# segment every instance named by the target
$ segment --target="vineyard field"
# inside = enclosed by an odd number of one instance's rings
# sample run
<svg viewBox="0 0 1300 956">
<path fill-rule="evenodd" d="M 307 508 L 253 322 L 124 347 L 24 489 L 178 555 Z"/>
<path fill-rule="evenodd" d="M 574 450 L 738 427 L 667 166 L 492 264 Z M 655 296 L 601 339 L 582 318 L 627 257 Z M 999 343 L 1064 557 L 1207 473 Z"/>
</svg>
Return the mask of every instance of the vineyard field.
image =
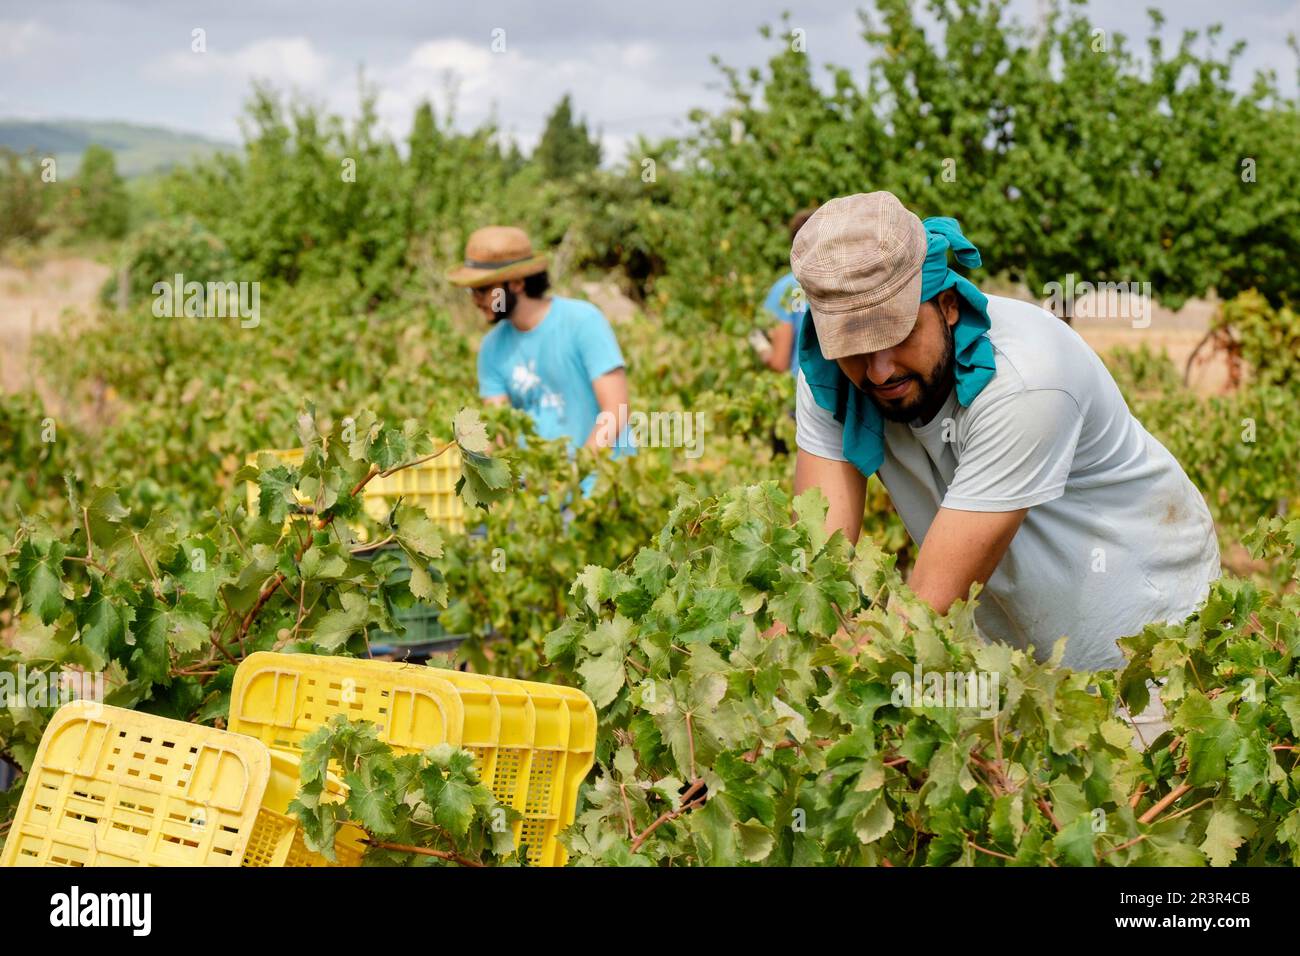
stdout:
<svg viewBox="0 0 1300 956">
<path fill-rule="evenodd" d="M 1121 36 L 1084 4 L 1048 2 L 1032 28 L 997 0 L 875 0 L 863 14 L 853 68 L 814 61 L 798 42 L 799 11 L 758 29 L 765 57 L 751 69 L 717 62 L 714 106 L 682 112 L 674 135 L 637 137 L 612 157 L 565 96 L 527 150 L 490 119 L 474 126 L 428 94 L 394 131 L 385 90 L 362 79 L 354 112 L 262 82 L 245 91 L 242 145 L 127 181 L 96 146 L 67 180 L 45 181 L 39 154 L 0 151 L 0 843 L 24 831 L 22 792 L 41 768 L 42 742 L 68 687 L 90 679 L 105 706 L 237 733 L 244 662 L 259 652 L 428 663 L 465 729 L 421 716 L 439 739 L 397 739 L 397 697 L 293 726 L 294 792 L 278 811 L 297 835 L 294 857 L 338 863 L 337 846 L 375 866 L 766 867 L 1290 867 L 1300 863 L 1300 311 L 1300 115 L 1291 63 L 1243 80 L 1240 56 L 1208 23 L 1173 43 L 1157 10 L 1146 35 Z M 786 333 L 763 299 L 791 267 L 791 215 L 884 190 L 921 218 L 955 217 L 983 265 L 956 268 L 982 291 L 1044 305 L 1065 279 L 1142 285 L 1146 324 L 1068 307 L 1041 320 L 1068 325 L 1099 356 L 1140 426 L 1169 451 L 1206 503 L 1223 568 L 1193 612 L 1118 637 L 1119 667 L 1092 672 L 1062 666 L 1066 650 L 1096 633 L 1063 634 L 1051 654 L 987 639 L 976 619 L 993 566 L 940 612 L 927 594 L 937 562 L 902 520 L 881 472 L 864 479 L 860 537 L 835 527 L 845 496 L 796 482 L 807 405 L 796 419 L 798 380 L 763 352 Z M 569 301 L 586 398 L 609 411 L 592 382 L 623 369 L 622 423 L 640 428 L 634 454 L 567 440 L 547 415 L 579 404 L 569 393 L 516 402 L 547 355 L 490 388 L 488 361 L 513 329 L 453 281 L 456 269 L 492 271 L 466 248 L 489 224 L 517 225 L 547 257 L 550 301 Z M 437 511 L 382 489 L 451 472 Z M 513 758 L 480 728 L 504 734 L 511 700 L 535 724 Z M 551 773 L 573 806 L 543 813 L 528 776 Z M 225 306 L 189 309 L 187 281 L 232 290 Z M 618 358 L 594 370 L 607 329 Z M 526 265 L 530 253 L 491 259 L 496 270 Z M 1140 552 L 1147 528 L 1122 529 Z"/>
</svg>

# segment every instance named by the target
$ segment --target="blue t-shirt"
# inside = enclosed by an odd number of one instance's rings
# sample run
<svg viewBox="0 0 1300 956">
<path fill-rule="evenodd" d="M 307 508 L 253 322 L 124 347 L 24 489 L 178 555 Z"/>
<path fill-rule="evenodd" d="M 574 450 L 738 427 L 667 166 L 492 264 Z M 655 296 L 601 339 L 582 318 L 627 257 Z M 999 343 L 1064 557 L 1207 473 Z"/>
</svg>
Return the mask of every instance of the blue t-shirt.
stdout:
<svg viewBox="0 0 1300 956">
<path fill-rule="evenodd" d="M 799 332 L 806 305 L 794 300 L 803 298 L 797 294 L 798 284 L 792 272 L 788 272 L 772 286 L 763 303 L 763 308 L 781 321 L 793 324 L 793 334 L 789 367 L 792 374 L 797 378 L 799 371 L 797 344 L 799 340 Z"/>
<path fill-rule="evenodd" d="M 592 385 L 593 380 L 626 364 L 609 322 L 597 307 L 588 302 L 554 296 L 543 320 L 530 331 L 520 332 L 507 320 L 497 321 L 484 338 L 478 354 L 479 395 L 484 398 L 506 395 L 512 407 L 526 411 L 533 420 L 536 433 L 544 439 L 568 438 L 571 450 L 583 446 L 595 426 L 600 410 Z M 624 438 L 620 437 L 614 456 L 631 453 Z"/>
</svg>

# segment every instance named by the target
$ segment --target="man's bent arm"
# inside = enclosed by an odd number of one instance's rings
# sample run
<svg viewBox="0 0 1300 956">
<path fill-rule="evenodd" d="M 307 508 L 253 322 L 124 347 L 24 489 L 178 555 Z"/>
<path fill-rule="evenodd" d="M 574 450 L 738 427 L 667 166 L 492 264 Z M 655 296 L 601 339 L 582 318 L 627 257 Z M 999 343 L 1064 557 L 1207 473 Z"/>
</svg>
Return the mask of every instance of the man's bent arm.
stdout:
<svg viewBox="0 0 1300 956">
<path fill-rule="evenodd" d="M 592 387 L 600 412 L 596 423 L 584 444 L 587 449 L 604 448 L 614 446 L 617 442 L 619 435 L 619 408 L 628 406 L 629 392 L 625 368 L 619 367 L 608 372 L 593 380 Z"/>
<path fill-rule="evenodd" d="M 789 370 L 794 336 L 794 328 L 791 323 L 779 322 L 769 333 L 771 348 L 764 360 L 766 365 L 774 371 L 784 372 Z"/>
<path fill-rule="evenodd" d="M 996 569 L 1028 512 L 1028 508 L 1005 512 L 977 512 L 940 508 L 924 539 L 909 583 L 916 595 L 940 613 L 945 613 L 954 601 L 967 598 L 972 582 L 986 583 Z"/>
<path fill-rule="evenodd" d="M 826 526 L 828 534 L 840 529 L 855 544 L 861 531 L 867 479 L 855 466 L 846 461 L 837 461 L 819 457 L 799 448 L 797 453 L 794 488 L 796 496 L 811 487 L 818 487 L 829 502 Z"/>
</svg>

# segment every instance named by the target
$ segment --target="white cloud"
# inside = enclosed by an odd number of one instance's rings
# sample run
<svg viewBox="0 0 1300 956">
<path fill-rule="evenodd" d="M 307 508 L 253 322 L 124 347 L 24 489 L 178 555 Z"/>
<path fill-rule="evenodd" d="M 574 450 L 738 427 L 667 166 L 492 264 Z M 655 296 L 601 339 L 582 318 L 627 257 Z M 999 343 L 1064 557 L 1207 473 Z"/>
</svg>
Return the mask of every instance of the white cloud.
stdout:
<svg viewBox="0 0 1300 956">
<path fill-rule="evenodd" d="M 823 64 L 846 65 L 860 84 L 867 54 L 853 4 L 828 0 L 753 0 L 741 7 L 716 0 L 661 0 L 650 16 L 634 4 L 538 4 L 531 0 L 505 0 L 457 7 L 435 0 L 418 3 L 357 5 L 336 0 L 228 0 L 198 18 L 195 4 L 112 0 L 0 0 L 0 111 L 7 115 L 115 118 L 174 126 L 236 141 L 252 78 L 266 79 L 281 90 L 296 89 L 334 113 L 356 117 L 357 64 L 380 94 L 379 114 L 386 133 L 404 139 L 417 101 L 428 96 L 445 119 L 447 75 L 458 79 L 457 125 L 467 129 L 495 115 L 504 133 L 526 148 L 535 141 L 547 114 L 566 91 L 572 93 L 575 108 L 601 136 L 607 159 L 616 160 L 639 131 L 653 138 L 683 131 L 691 107 L 715 108 L 725 100 L 725 82 L 709 61 L 711 53 L 739 69 L 766 62 L 776 45 L 757 36 L 758 23 L 779 24 L 781 8 L 799 7 L 792 24 L 805 29 L 819 84 L 829 83 Z M 1250 41 L 1232 84 L 1244 90 L 1256 68 L 1274 67 L 1283 90 L 1292 90 L 1294 59 L 1284 40 L 1300 17 L 1300 0 L 1234 0 L 1227 18 L 1223 0 L 1182 0 L 1160 4 L 1169 16 L 1164 34 L 1175 45 L 1182 29 L 1227 19 L 1219 51 L 1238 36 Z M 1089 15 L 1108 31 L 1126 31 L 1140 52 L 1147 32 L 1144 4 L 1125 0 L 1089 0 Z M 1030 25 L 1038 19 L 1039 0 L 1010 0 L 1009 12 Z M 207 26 L 208 53 L 190 53 L 190 32 L 198 22 Z M 507 52 L 492 53 L 492 30 L 508 23 Z"/>
<path fill-rule="evenodd" d="M 405 137 L 417 104 L 427 97 L 444 120 L 454 99 L 456 126 L 468 129 L 494 117 L 504 134 L 526 151 L 536 145 L 545 117 L 566 92 L 572 95 L 575 110 L 600 137 L 607 161 L 621 159 L 645 117 L 682 116 L 698 96 L 697 83 L 667 79 L 651 66 L 660 60 L 659 47 L 647 41 L 590 44 L 562 55 L 532 56 L 522 46 L 508 46 L 505 52 L 492 52 L 489 42 L 475 43 L 456 38 L 438 38 L 419 43 L 402 61 L 367 75 L 380 91 L 377 109 L 382 123 L 394 136 Z"/>
<path fill-rule="evenodd" d="M 514 51 L 492 52 L 484 45 L 453 38 L 426 41 L 413 50 L 399 69 L 410 80 L 422 83 L 451 71 L 474 84 L 484 83 L 493 71 L 495 62 L 510 65 L 519 64 L 522 59 L 521 55 Z"/>
<path fill-rule="evenodd" d="M 424 99 L 430 100 L 443 118 L 453 106 L 461 125 L 476 125 L 487 119 L 494 103 L 516 94 L 525 96 L 540 65 L 512 49 L 493 53 L 487 44 L 477 44 L 454 38 L 442 38 L 421 43 L 397 66 L 377 69 L 371 78 L 380 91 L 377 109 L 382 120 L 395 134 L 402 135 L 408 129 L 415 107 Z"/>
<path fill-rule="evenodd" d="M 632 69 L 642 69 L 652 64 L 657 58 L 657 50 L 653 45 L 643 42 L 635 42 L 626 46 L 623 51 L 622 58 L 626 67 Z"/>
<path fill-rule="evenodd" d="M 173 77 L 177 74 L 199 78 L 222 77 L 234 80 L 245 86 L 253 79 L 266 80 L 276 85 L 307 89 L 320 87 L 328 82 L 332 69 L 332 58 L 317 51 L 311 40 L 301 37 L 283 37 L 254 41 L 231 53 L 226 53 L 210 48 L 206 52 L 176 51 L 155 62 L 148 71 L 151 75 Z"/>
<path fill-rule="evenodd" d="M 255 42 L 241 49 L 234 57 L 239 69 L 249 75 L 263 76 L 299 86 L 313 86 L 327 81 L 330 70 L 330 58 L 316 51 L 311 41 L 301 37 L 284 39 L 269 39 Z"/>
<path fill-rule="evenodd" d="M 15 59 L 26 56 L 42 40 L 48 35 L 46 29 L 33 18 L 24 21 L 0 20 L 0 59 Z"/>
</svg>

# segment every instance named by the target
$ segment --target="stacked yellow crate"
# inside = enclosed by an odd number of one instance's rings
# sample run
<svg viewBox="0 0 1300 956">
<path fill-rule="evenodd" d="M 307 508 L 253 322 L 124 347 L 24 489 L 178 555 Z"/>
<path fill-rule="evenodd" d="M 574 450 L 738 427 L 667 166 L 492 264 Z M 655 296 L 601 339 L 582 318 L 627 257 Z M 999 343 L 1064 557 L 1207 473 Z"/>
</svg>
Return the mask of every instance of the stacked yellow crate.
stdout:
<svg viewBox="0 0 1300 956">
<path fill-rule="evenodd" d="M 259 741 L 243 735 L 86 701 L 77 701 L 58 709 L 42 737 L 0 860 L 3 866 L 253 866 L 324 865 L 324 858 L 306 851 L 296 822 L 286 811 L 298 785 L 297 757 L 273 752 Z M 335 844 L 339 860 L 359 866 L 365 832 L 350 826 L 342 829 Z M 331 775 L 327 783 L 328 799 L 344 800 L 347 789 Z"/>
<path fill-rule="evenodd" d="M 500 802 L 517 810 L 513 839 L 532 866 L 563 866 L 567 856 L 556 835 L 574 820 L 578 790 L 594 762 L 596 713 L 587 695 L 571 688 L 385 661 L 259 652 L 241 662 L 233 681 L 228 732 L 82 700 L 57 710 L 41 741 L 6 842 L 0 865 L 360 866 L 367 834 L 351 823 L 341 827 L 335 841 L 336 863 L 308 850 L 288 806 L 298 789 L 301 741 L 335 714 L 375 723 L 380 738 L 400 753 L 419 752 L 446 742 L 472 752 L 481 777 Z M 343 802 L 348 788 L 330 773 L 326 799 Z"/>
<path fill-rule="evenodd" d="M 578 689 L 394 662 L 262 652 L 249 656 L 236 671 L 231 693 L 230 730 L 252 736 L 274 749 L 298 750 L 301 740 L 337 713 L 375 723 L 380 737 L 398 752 L 418 752 L 443 742 L 458 745 L 473 753 L 481 777 L 501 803 L 516 809 L 522 817 L 514 825 L 514 839 L 532 865 L 563 866 L 567 854 L 555 836 L 574 820 L 578 789 L 594 762 L 596 714 L 590 699 Z"/>
<path fill-rule="evenodd" d="M 438 457 L 400 470 L 386 477 L 377 475 L 368 482 L 362 492 L 363 509 L 373 520 L 383 521 L 399 497 L 407 503 L 423 508 L 437 525 L 453 533 L 463 533 L 465 529 L 464 503 L 454 489 L 461 474 L 460 449 L 454 444 Z M 301 466 L 305 453 L 301 448 L 257 451 L 247 456 L 245 464 L 258 465 L 261 456 L 268 455 L 280 462 L 295 468 Z M 250 511 L 257 510 L 259 489 L 255 483 L 247 482 L 247 500 Z M 298 495 L 298 504 L 304 507 L 312 505 L 309 498 Z"/>
</svg>

